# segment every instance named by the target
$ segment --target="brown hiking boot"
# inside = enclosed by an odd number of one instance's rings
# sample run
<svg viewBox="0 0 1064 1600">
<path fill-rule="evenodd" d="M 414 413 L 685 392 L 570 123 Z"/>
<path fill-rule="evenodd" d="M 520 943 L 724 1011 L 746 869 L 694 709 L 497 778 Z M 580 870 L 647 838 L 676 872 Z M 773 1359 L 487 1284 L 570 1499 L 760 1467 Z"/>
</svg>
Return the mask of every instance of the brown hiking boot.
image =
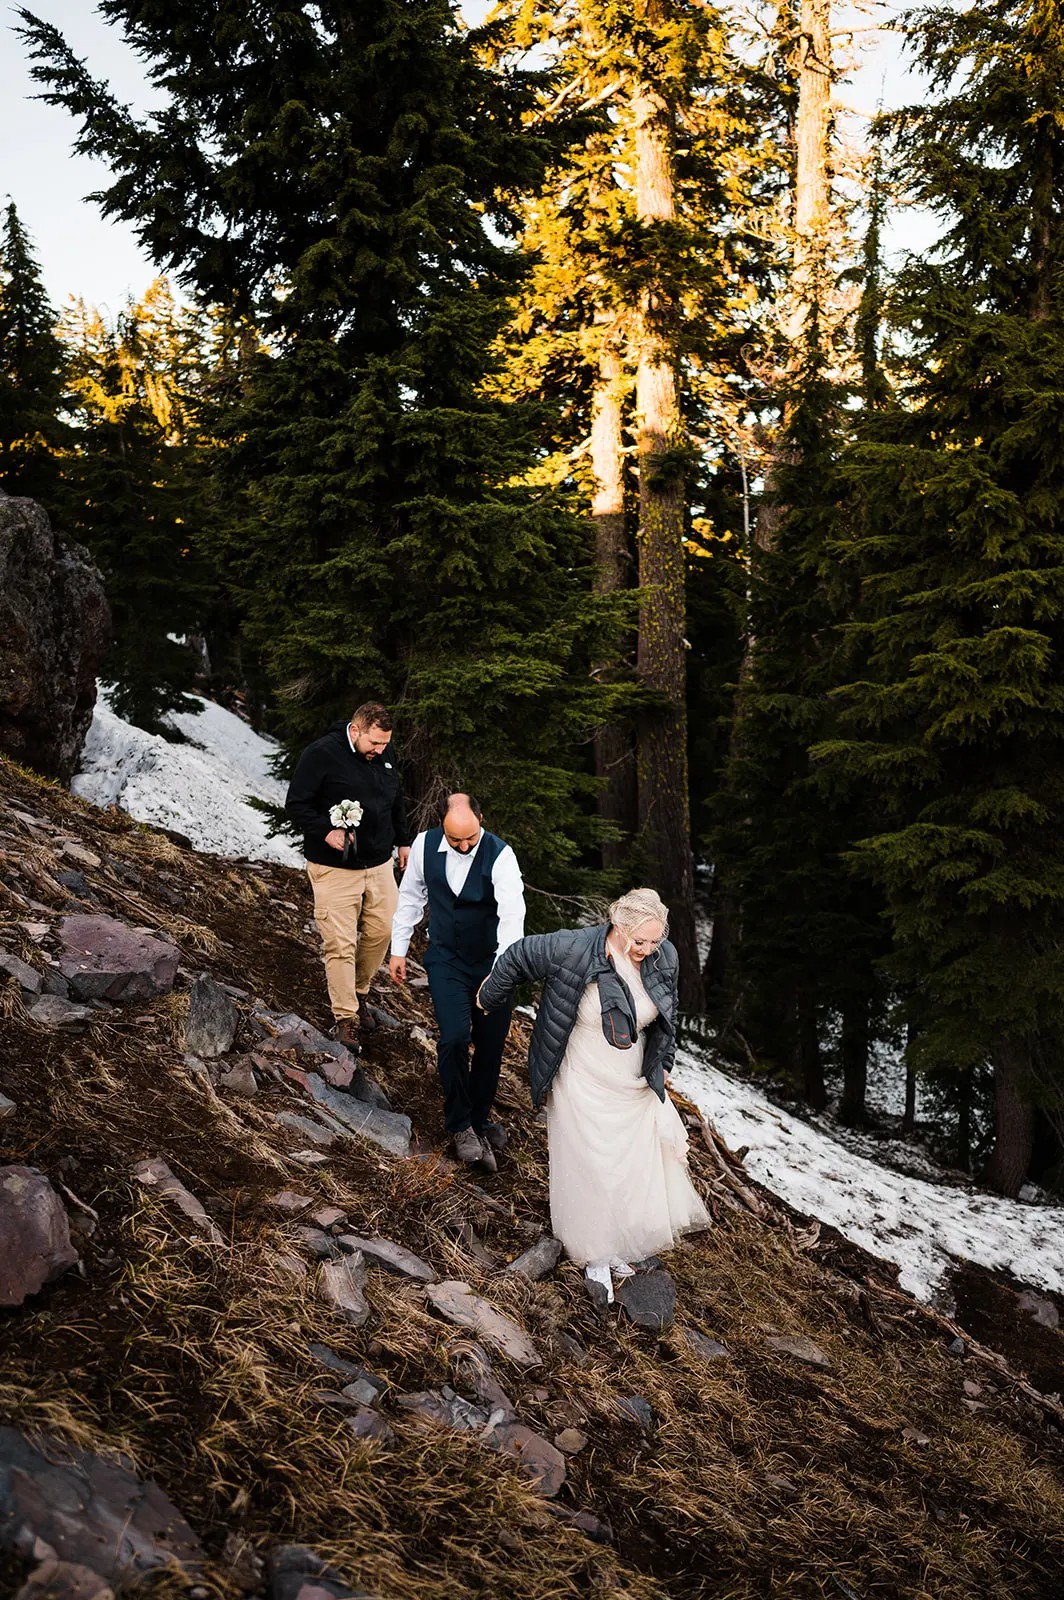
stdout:
<svg viewBox="0 0 1064 1600">
<path fill-rule="evenodd" d="M 371 1007 L 366 997 L 360 996 L 360 1004 L 358 1021 L 360 1032 L 363 1038 L 376 1033 L 380 1030 L 381 1025 L 375 1013 L 375 1009 Z"/>
<path fill-rule="evenodd" d="M 454 1146 L 456 1155 L 461 1162 L 472 1165 L 481 1163 L 484 1159 L 485 1150 L 479 1135 L 470 1127 L 457 1132 L 454 1136 Z"/>
<path fill-rule="evenodd" d="M 335 1030 L 337 1041 L 355 1055 L 359 1054 L 361 1048 L 359 1022 L 354 1019 L 344 1018 L 338 1020 Z"/>
</svg>

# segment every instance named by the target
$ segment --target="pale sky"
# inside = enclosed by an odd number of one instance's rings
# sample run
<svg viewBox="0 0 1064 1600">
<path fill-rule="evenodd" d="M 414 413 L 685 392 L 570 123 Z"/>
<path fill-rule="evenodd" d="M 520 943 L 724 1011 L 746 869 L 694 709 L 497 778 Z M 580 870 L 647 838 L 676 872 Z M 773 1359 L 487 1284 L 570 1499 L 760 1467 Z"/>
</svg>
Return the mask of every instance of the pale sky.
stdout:
<svg viewBox="0 0 1064 1600">
<path fill-rule="evenodd" d="M 85 196 L 109 183 L 106 167 L 72 153 L 76 123 L 63 109 L 36 101 L 24 44 L 14 31 L 18 20 L 13 6 L 0 13 L 0 150 L 5 154 L 0 174 L 0 199 L 12 198 L 35 246 L 49 296 L 58 310 L 72 294 L 115 313 L 128 295 L 141 295 L 155 272 L 126 225 L 106 221 Z M 151 96 L 138 58 L 126 48 L 116 28 L 105 25 L 88 0 L 26 0 L 27 9 L 58 27 L 78 56 L 86 59 L 93 75 L 106 79 L 119 100 L 145 110 Z M 912 80 L 905 77 L 897 39 L 878 37 L 865 42 L 864 62 L 850 83 L 839 86 L 839 101 L 871 113 L 881 99 L 888 106 L 915 96 Z M 932 236 L 926 220 L 909 210 L 895 220 L 888 239 L 892 251 L 921 246 Z M 866 7 L 859 15 L 854 4 L 838 4 L 834 12 L 839 23 L 851 16 L 858 27 L 872 21 Z M 463 10 L 472 21 L 487 8 L 485 0 L 468 0 Z M 887 0 L 876 9 L 879 18 L 899 11 L 900 0 Z"/>
</svg>

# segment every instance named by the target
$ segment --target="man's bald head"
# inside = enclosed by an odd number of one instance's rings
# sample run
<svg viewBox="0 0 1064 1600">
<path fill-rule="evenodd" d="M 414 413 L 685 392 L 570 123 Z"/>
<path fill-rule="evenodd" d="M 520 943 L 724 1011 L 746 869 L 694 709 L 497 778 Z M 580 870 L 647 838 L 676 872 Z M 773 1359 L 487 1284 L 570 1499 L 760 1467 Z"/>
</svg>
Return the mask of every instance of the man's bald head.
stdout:
<svg viewBox="0 0 1064 1600">
<path fill-rule="evenodd" d="M 465 855 L 478 844 L 481 833 L 481 811 L 479 805 L 468 794 L 457 792 L 449 796 L 443 819 L 443 831 L 448 844 Z"/>
</svg>

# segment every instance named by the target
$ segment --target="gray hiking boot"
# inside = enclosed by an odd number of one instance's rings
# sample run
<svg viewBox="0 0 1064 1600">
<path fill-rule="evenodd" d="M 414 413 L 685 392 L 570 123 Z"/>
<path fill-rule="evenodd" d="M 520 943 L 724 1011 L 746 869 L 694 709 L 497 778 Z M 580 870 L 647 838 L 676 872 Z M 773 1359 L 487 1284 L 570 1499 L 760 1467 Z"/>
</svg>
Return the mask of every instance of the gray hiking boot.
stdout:
<svg viewBox="0 0 1064 1600">
<path fill-rule="evenodd" d="M 474 1129 L 470 1127 L 457 1132 L 454 1136 L 454 1146 L 457 1157 L 463 1163 L 472 1165 L 481 1163 L 484 1157 L 484 1147 L 480 1138 Z"/>
</svg>

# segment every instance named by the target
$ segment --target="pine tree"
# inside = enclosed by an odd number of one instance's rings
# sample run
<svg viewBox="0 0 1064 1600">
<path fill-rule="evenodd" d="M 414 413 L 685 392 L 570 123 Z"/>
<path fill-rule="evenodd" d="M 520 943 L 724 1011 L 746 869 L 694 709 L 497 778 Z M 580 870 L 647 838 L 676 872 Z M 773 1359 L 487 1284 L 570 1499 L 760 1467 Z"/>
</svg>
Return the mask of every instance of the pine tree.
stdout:
<svg viewBox="0 0 1064 1600">
<path fill-rule="evenodd" d="M 601 645 L 585 530 L 534 470 L 540 417 L 489 392 L 492 345 L 507 311 L 518 262 L 498 236 L 510 226 L 511 196 L 535 187 L 550 149 L 546 136 L 524 125 L 536 82 L 514 68 L 493 73 L 478 58 L 477 39 L 459 27 L 446 0 L 359 7 L 278 2 L 256 6 L 105 0 L 101 8 L 139 52 L 169 103 L 156 119 L 138 124 L 81 67 L 53 28 L 25 19 L 41 80 L 82 121 L 81 145 L 109 162 L 116 178 L 101 200 L 106 213 L 131 220 L 148 250 L 200 296 L 254 322 L 265 342 L 241 364 L 239 397 L 218 423 L 228 514 L 212 548 L 241 588 L 249 643 L 277 688 L 286 733 L 296 744 L 369 695 L 398 705 L 403 756 L 426 796 L 448 783 L 476 789 L 535 874 L 572 874 L 585 838 L 586 780 L 575 748 L 596 722 L 596 691 L 586 674 Z"/>
<path fill-rule="evenodd" d="M 74 447 L 65 459 L 59 500 L 63 525 L 87 546 L 103 572 L 113 618 L 114 641 L 103 672 L 118 713 L 142 727 L 158 731 L 165 711 L 195 705 L 187 696 L 198 668 L 186 636 L 201 633 L 213 599 L 201 548 L 203 528 L 197 510 L 197 462 L 189 415 L 194 393 L 199 333 L 194 315 L 175 305 L 167 283 L 157 280 L 141 302 L 131 302 L 111 325 L 97 312 L 76 301 L 60 324 L 67 352 Z"/>
<path fill-rule="evenodd" d="M 65 435 L 63 418 L 64 372 L 62 346 L 55 332 L 55 315 L 48 301 L 33 250 L 13 203 L 7 204 L 0 244 L 0 484 L 9 495 L 23 495 L 40 501 L 54 513 L 59 454 Z"/>
<path fill-rule="evenodd" d="M 1030 1170 L 1036 1104 L 1062 1123 L 1064 976 L 1059 957 L 1064 919 L 1064 474 L 1059 447 L 1064 370 L 1064 33 L 1058 8 L 1038 0 L 1001 0 L 962 12 L 939 7 L 917 16 L 911 37 L 932 89 L 925 104 L 892 118 L 895 157 L 907 174 L 913 199 L 935 210 L 946 231 L 935 251 L 909 262 L 897 286 L 893 315 L 912 357 L 900 400 L 872 416 L 847 468 L 856 511 L 851 547 L 864 598 L 857 639 L 866 661 L 848 680 L 849 736 L 823 752 L 890 803 L 889 821 L 863 844 L 862 856 L 884 885 L 895 932 L 896 970 L 912 996 L 918 1029 L 913 1051 L 926 1068 L 970 1079 L 989 1061 L 993 1066 L 996 1136 L 987 1176 L 999 1191 L 1015 1194 Z"/>
<path fill-rule="evenodd" d="M 508 382 L 521 392 L 563 393 L 562 430 L 554 442 L 556 470 L 576 476 L 595 531 L 597 585 L 624 616 L 633 584 L 640 584 L 637 628 L 621 638 L 617 656 L 595 663 L 600 678 L 639 693 L 618 701 L 595 741 L 602 812 L 622 834 L 607 859 L 656 882 L 673 907 L 673 936 L 680 946 L 685 1005 L 699 1010 L 701 993 L 694 937 L 686 708 L 695 685 L 687 666 L 720 655 L 717 638 L 691 652 L 686 570 L 692 561 L 698 573 L 700 622 L 722 620 L 718 581 L 726 562 L 705 563 L 694 525 L 707 523 L 706 502 L 724 503 L 710 481 L 719 469 L 718 421 L 725 392 L 720 370 L 741 344 L 759 250 L 751 221 L 765 164 L 761 98 L 732 46 L 726 21 L 709 5 L 589 5 L 576 0 L 569 6 L 514 6 L 524 41 L 550 51 L 560 85 L 543 115 L 561 104 L 599 118 L 598 125 L 557 167 L 545 192 L 526 208 L 522 244 L 534 260 L 508 344 Z M 714 436 L 696 447 L 688 434 L 693 422 Z"/>
</svg>

